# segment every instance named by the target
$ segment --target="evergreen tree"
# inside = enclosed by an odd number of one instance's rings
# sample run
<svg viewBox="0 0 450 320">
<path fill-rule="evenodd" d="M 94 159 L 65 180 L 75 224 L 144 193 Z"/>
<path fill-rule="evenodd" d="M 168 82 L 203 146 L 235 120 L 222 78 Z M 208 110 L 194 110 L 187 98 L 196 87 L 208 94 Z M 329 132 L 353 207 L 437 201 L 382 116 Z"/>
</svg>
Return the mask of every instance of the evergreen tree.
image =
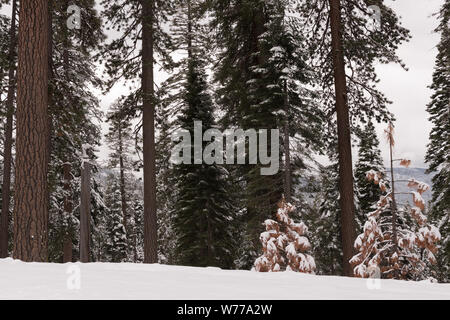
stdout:
<svg viewBox="0 0 450 320">
<path fill-rule="evenodd" d="M 144 243 L 145 263 L 157 263 L 157 238 L 156 167 L 155 132 L 155 118 L 156 102 L 154 88 L 154 80 L 153 65 L 157 55 L 161 57 L 160 61 L 164 66 L 169 58 L 167 46 L 170 42 L 164 27 L 173 10 L 173 1 L 161 0 L 138 1 L 124 0 L 116 0 L 112 1 L 107 0 L 101 2 L 105 9 L 103 13 L 110 26 L 120 32 L 120 36 L 109 43 L 102 51 L 103 56 L 106 60 L 107 74 L 111 76 L 108 85 L 109 90 L 119 79 L 134 83 L 140 76 L 140 88 L 131 87 L 131 93 L 125 98 L 127 109 L 127 116 L 132 119 L 142 112 L 142 127 L 144 191 L 144 231 L 145 239 Z"/>
<path fill-rule="evenodd" d="M 73 260 L 72 253 L 76 254 L 76 250 L 71 249 L 76 239 L 78 220 L 78 197 L 80 193 L 81 157 L 83 145 L 89 145 L 94 148 L 100 144 L 101 136 L 100 129 L 96 121 L 100 122 L 102 117 L 98 101 L 91 88 L 100 88 L 102 83 L 95 73 L 95 69 L 93 55 L 104 38 L 101 28 L 101 21 L 95 9 L 95 0 L 83 0 L 77 4 L 81 11 L 81 23 L 80 28 L 69 28 L 67 22 L 70 15 L 68 11 L 69 1 L 49 1 L 49 10 L 51 21 L 49 67 L 49 104 L 50 146 L 48 150 L 50 154 L 49 167 L 50 207 L 50 260 L 55 261 L 62 261 L 69 262 Z M 91 161 L 96 159 L 95 153 L 89 150 L 88 154 Z"/>
<path fill-rule="evenodd" d="M 318 211 L 316 217 L 311 217 L 307 220 L 314 232 L 311 240 L 313 244 L 313 249 L 312 253 L 315 257 L 317 268 L 317 273 L 325 275 L 342 275 L 342 248 L 339 198 L 339 191 L 338 184 L 339 180 L 338 171 L 338 164 L 336 158 L 331 165 L 320 168 L 320 190 L 318 194 Z"/>
<path fill-rule="evenodd" d="M 113 174 L 108 177 L 105 198 L 105 204 L 107 208 L 106 229 L 108 235 L 108 239 L 106 243 L 106 252 L 107 256 L 111 262 L 122 262 L 127 261 L 127 249 L 128 245 L 127 232 L 124 225 L 124 220 L 122 212 L 122 205 L 120 179 Z"/>
<path fill-rule="evenodd" d="M 217 266 L 230 269 L 233 265 L 233 258 L 234 244 L 230 226 L 234 219 L 234 208 L 227 192 L 226 172 L 216 164 L 194 164 L 194 149 L 192 144 L 190 159 L 192 164 L 180 164 L 174 166 L 174 173 L 177 183 L 177 195 L 175 207 L 174 225 L 178 237 L 176 250 L 179 263 L 184 265 L 199 266 Z M 189 131 L 192 137 L 194 133 L 194 121 L 201 121 L 204 128 L 214 128 L 212 102 L 207 91 L 207 85 L 199 59 L 194 56 L 190 58 L 185 91 L 185 105 L 177 121 L 179 127 Z M 207 143 L 202 143 L 203 149 Z"/>
<path fill-rule="evenodd" d="M 210 9 L 213 15 L 212 25 L 215 31 L 214 37 L 219 48 L 215 78 L 217 86 L 217 101 L 223 114 L 221 125 L 226 128 L 237 127 L 244 129 L 268 129 L 284 127 L 284 139 L 279 143 L 285 147 L 280 151 L 279 158 L 280 163 L 290 144 L 294 145 L 292 156 L 297 157 L 298 168 L 285 166 L 287 171 L 284 176 L 281 171 L 271 176 L 262 176 L 260 172 L 261 164 L 242 166 L 238 175 L 244 178 L 243 188 L 244 220 L 247 234 L 245 238 L 253 242 L 253 255 L 244 265 L 251 267 L 259 249 L 258 236 L 262 230 L 262 222 L 274 215 L 276 205 L 283 192 L 290 196 L 293 177 L 291 173 L 302 166 L 312 150 L 321 150 L 321 117 L 320 109 L 310 103 L 312 92 L 308 91 L 305 85 L 308 81 L 308 72 L 305 62 L 304 39 L 300 33 L 301 25 L 299 20 L 287 13 L 292 9 L 290 1 L 230 1 L 216 0 L 210 2 Z M 290 156 L 285 162 L 290 164 Z M 269 149 L 271 144 L 269 137 Z"/>
<path fill-rule="evenodd" d="M 13 257 L 24 261 L 44 262 L 48 261 L 48 225 L 49 207 L 47 174 L 48 170 L 48 104 L 48 71 L 47 67 L 49 26 L 48 19 L 48 2 L 44 0 L 37 0 L 32 2 L 21 2 L 19 13 L 20 26 L 18 37 L 17 100 L 17 128 L 15 174 L 14 213 L 14 244 Z M 31 223 L 34 227 L 30 228 Z"/>
<path fill-rule="evenodd" d="M 130 222 L 129 226 L 131 230 L 128 237 L 133 249 L 132 256 L 132 262 L 144 262 L 144 242 L 143 213 L 143 190 L 142 181 L 139 179 L 134 179 L 130 190 L 131 192 L 130 207 L 132 211 L 132 215 L 130 218 Z M 161 259 L 161 263 L 166 262 Z"/>
<path fill-rule="evenodd" d="M 450 31 L 449 27 L 450 13 L 450 1 L 446 0 L 440 11 L 437 15 L 440 20 L 440 24 L 435 31 L 441 34 L 441 40 L 438 46 L 438 55 L 436 59 L 435 66 L 431 88 L 433 91 L 432 99 L 427 108 L 433 126 L 430 136 L 430 141 L 425 159 L 429 166 L 428 173 L 435 173 L 433 178 L 431 219 L 435 224 L 439 226 L 443 239 L 437 259 L 438 277 L 440 281 L 450 281 L 450 168 L 450 105 Z"/>
<path fill-rule="evenodd" d="M 347 95 L 350 112 L 351 125 L 353 129 L 365 121 L 360 120 L 374 119 L 387 122 L 392 120 L 393 116 L 388 109 L 390 102 L 376 87 L 378 80 L 375 70 L 375 63 L 399 63 L 402 67 L 406 68 L 396 53 L 400 44 L 410 39 L 409 31 L 401 26 L 400 17 L 382 0 L 365 0 L 358 2 L 341 0 L 342 32 L 344 57 L 346 68 L 350 71 L 346 73 L 348 90 Z M 329 20 L 330 12 L 329 0 L 307 0 L 303 1 L 296 1 L 297 12 L 302 16 L 304 23 L 301 30 L 307 41 L 308 47 L 308 62 L 314 71 L 314 78 L 320 89 L 319 100 L 324 112 L 327 116 L 329 125 L 327 129 L 332 131 L 327 135 L 330 139 L 335 136 L 336 126 L 334 115 L 335 104 L 333 70 L 332 61 L 329 57 L 331 45 L 331 36 Z M 376 5 L 381 11 L 381 22 L 374 19 L 374 12 L 369 6 Z"/>
<path fill-rule="evenodd" d="M 380 150 L 379 149 L 379 141 L 376 135 L 375 128 L 372 122 L 370 120 L 363 129 L 356 131 L 358 132 L 359 142 L 358 159 L 355 168 L 355 178 L 356 190 L 360 209 L 357 213 L 357 217 L 358 221 L 363 221 L 366 214 L 369 212 L 373 211 L 372 206 L 381 197 L 381 191 L 379 187 L 368 181 L 366 175 L 368 171 L 373 170 L 379 172 L 384 172 L 384 168 Z"/>
<path fill-rule="evenodd" d="M 174 202 L 173 199 L 176 199 L 177 192 L 175 186 L 173 171 L 173 166 L 170 161 L 172 143 L 170 137 L 171 123 L 168 116 L 170 112 L 172 99 L 168 96 L 163 96 L 159 105 L 160 107 L 157 114 L 157 127 L 159 133 L 156 146 L 157 156 L 156 160 L 157 176 L 157 190 L 158 206 L 157 210 L 158 222 L 158 259 L 159 263 L 170 264 L 174 264 L 176 259 L 175 255 L 176 239 L 173 223 Z M 158 94 L 164 95 L 163 88 Z"/>
<path fill-rule="evenodd" d="M 128 175 L 132 168 L 131 150 L 132 144 L 132 138 L 131 125 L 127 120 L 125 116 L 121 105 L 117 102 L 113 104 L 107 116 L 107 120 L 110 125 L 109 130 L 105 137 L 106 142 L 112 151 L 109 156 L 109 168 L 114 169 L 118 169 L 119 173 L 120 192 L 121 200 L 121 207 L 124 226 L 128 234 L 133 229 L 128 226 L 128 220 L 131 218 L 128 206 L 129 199 L 128 190 Z M 131 242 L 129 248 L 133 248 Z M 127 246 L 126 254 L 129 251 Z"/>
<path fill-rule="evenodd" d="M 0 258 L 8 257 L 8 244 L 10 239 L 9 234 L 11 216 L 10 212 L 11 202 L 11 182 L 13 158 L 12 147 L 13 149 L 13 133 L 16 89 L 16 75 L 17 27 L 16 21 L 18 14 L 18 0 L 13 0 L 12 5 L 12 11 L 8 34 L 4 34 L 6 41 L 0 44 L 4 53 L 0 57 L 0 102 L 2 99 L 2 94 L 5 93 L 6 97 L 4 105 L 4 109 L 1 107 L 2 103 L 0 103 L 0 113 L 4 115 L 6 120 L 4 127 L 3 151 L 2 176 L 1 198 L 0 227 Z M 3 22 L 9 20 L 0 17 Z M 4 32 L 4 26 L 1 26 L 1 32 Z M 8 79 L 4 82 L 4 78 Z M 5 87 L 5 92 L 2 91 Z"/>
<path fill-rule="evenodd" d="M 400 25 L 398 15 L 381 0 L 374 1 L 366 0 L 357 2 L 344 0 L 308 0 L 296 2 L 304 23 L 302 30 L 307 42 L 310 54 L 309 61 L 315 72 L 315 83 L 320 89 L 319 99 L 322 110 L 326 116 L 325 139 L 330 141 L 337 135 L 339 139 L 339 187 L 341 191 L 341 208 L 344 261 L 344 273 L 351 277 L 352 271 L 348 261 L 351 255 L 354 230 L 352 226 L 355 212 L 350 203 L 353 197 L 351 142 L 351 130 L 358 126 L 366 118 L 387 121 L 393 121 L 393 116 L 387 109 L 389 101 L 376 87 L 378 80 L 375 71 L 375 63 L 397 62 L 403 65 L 396 55 L 397 46 L 409 38 L 409 32 Z M 372 5 L 380 9 L 382 19 L 374 23 Z"/>
</svg>

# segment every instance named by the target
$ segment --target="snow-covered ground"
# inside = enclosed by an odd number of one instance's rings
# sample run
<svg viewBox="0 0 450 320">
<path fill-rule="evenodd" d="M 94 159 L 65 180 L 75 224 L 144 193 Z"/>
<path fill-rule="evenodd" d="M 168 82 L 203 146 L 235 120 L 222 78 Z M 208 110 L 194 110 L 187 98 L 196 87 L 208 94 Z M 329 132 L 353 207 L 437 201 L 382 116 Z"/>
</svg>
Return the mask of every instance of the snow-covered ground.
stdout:
<svg viewBox="0 0 450 320">
<path fill-rule="evenodd" d="M 85 264 L 76 263 L 68 264 L 27 263 L 10 259 L 0 259 L 0 299 L 165 299 L 184 300 L 207 299 L 355 299 L 450 299 L 450 284 L 419 283 L 389 280 L 379 280 L 379 290 L 376 283 L 363 279 L 309 275 L 290 272 L 270 273 L 259 273 L 247 271 L 228 271 L 215 268 L 202 268 L 156 265 L 99 263 Z"/>
</svg>

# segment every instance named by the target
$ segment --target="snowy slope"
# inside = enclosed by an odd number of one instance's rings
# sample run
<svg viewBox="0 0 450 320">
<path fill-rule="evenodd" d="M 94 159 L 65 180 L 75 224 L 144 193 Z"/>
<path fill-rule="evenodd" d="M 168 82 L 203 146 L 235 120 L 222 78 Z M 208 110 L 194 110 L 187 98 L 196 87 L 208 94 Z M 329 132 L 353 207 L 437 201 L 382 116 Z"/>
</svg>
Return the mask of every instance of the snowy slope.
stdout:
<svg viewBox="0 0 450 320">
<path fill-rule="evenodd" d="M 90 264 L 59 264 L 25 263 L 10 259 L 0 259 L 0 299 L 176 299 L 336 299 L 450 299 L 450 284 L 434 284 L 423 282 L 418 283 L 388 280 L 381 280 L 381 288 L 369 290 L 365 279 L 317 276 L 288 272 L 266 274 L 247 271 L 227 271 L 214 268 L 198 268 L 156 265 L 96 263 Z M 78 274 L 80 289 L 77 288 Z"/>
</svg>

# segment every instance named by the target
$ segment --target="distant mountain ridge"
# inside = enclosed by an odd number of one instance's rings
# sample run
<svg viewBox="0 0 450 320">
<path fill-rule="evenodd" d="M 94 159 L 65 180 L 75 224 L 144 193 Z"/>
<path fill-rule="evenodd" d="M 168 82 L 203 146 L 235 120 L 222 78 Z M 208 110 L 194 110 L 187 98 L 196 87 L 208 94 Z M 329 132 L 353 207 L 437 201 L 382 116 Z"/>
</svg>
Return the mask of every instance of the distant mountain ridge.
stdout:
<svg viewBox="0 0 450 320">
<path fill-rule="evenodd" d="M 427 202 L 431 200 L 432 196 L 431 190 L 432 184 L 432 179 L 435 174 L 427 174 L 425 168 L 413 168 L 396 167 L 394 170 L 394 174 L 395 180 L 408 180 L 412 178 L 425 183 L 429 185 L 430 189 L 422 195 L 423 199 Z M 396 192 L 402 192 L 400 193 L 411 191 L 411 189 L 407 187 L 407 183 L 403 182 L 398 182 L 396 185 Z M 407 195 L 398 195 L 398 200 L 403 203 L 407 202 L 411 203 L 411 197 Z"/>
</svg>

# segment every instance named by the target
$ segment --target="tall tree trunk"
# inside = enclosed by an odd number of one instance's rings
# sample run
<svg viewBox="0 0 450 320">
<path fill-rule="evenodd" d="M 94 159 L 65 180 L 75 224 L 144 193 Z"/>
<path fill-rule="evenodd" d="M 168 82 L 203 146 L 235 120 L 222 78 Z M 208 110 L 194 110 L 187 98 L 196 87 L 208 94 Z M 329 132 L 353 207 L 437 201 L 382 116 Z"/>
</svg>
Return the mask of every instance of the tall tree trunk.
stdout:
<svg viewBox="0 0 450 320">
<path fill-rule="evenodd" d="M 19 17 L 18 56 L 17 89 L 17 144 L 14 217 L 14 249 L 13 258 L 25 261 L 44 262 L 48 260 L 48 185 L 47 181 L 48 163 L 48 117 L 47 113 L 48 101 L 48 0 L 30 0 L 21 2 Z"/>
<path fill-rule="evenodd" d="M 4 153 L 4 160 L 2 194 L 2 206 L 0 220 L 0 258 L 6 258 L 8 255 L 8 248 L 9 216 L 10 198 L 11 178 L 12 156 L 12 139 L 13 127 L 14 105 L 14 101 L 16 85 L 15 72 L 15 54 L 17 38 L 16 37 L 17 0 L 13 0 L 12 5 L 11 25 L 10 30 L 9 59 L 9 79 L 6 106 L 6 123 L 5 130 Z"/>
<path fill-rule="evenodd" d="M 67 217 L 72 215 L 73 208 L 71 183 L 72 177 L 71 171 L 72 167 L 70 162 L 66 162 L 63 166 L 64 178 L 64 188 L 65 192 L 64 201 L 64 211 Z M 68 1 L 66 0 L 64 3 L 64 13 L 62 22 L 64 30 L 63 55 L 63 63 L 64 73 L 66 81 L 69 81 L 69 49 L 70 43 L 67 25 L 66 22 L 69 16 L 67 13 Z M 72 244 L 71 227 L 70 222 L 65 231 L 63 243 L 63 263 L 72 262 Z M 72 104 L 66 106 L 66 108 L 73 108 Z M 68 159 L 64 160 L 68 161 Z"/>
<path fill-rule="evenodd" d="M 289 114 L 288 116 L 289 108 L 289 98 L 288 93 L 287 80 L 285 80 L 284 87 L 284 105 L 285 117 L 284 134 L 285 156 L 285 198 L 288 203 L 291 203 L 292 198 L 291 193 L 291 184 L 292 178 L 291 173 L 290 150 L 289 124 Z"/>
<path fill-rule="evenodd" d="M 54 0 L 48 0 L 48 61 L 48 128 L 47 143 L 48 161 L 50 164 L 51 156 L 51 140 L 53 128 L 52 116 L 53 96 L 53 80 L 54 76 L 53 71 L 53 18 Z"/>
<path fill-rule="evenodd" d="M 156 154 L 155 145 L 155 134 L 154 130 L 155 116 L 154 91 L 153 56 L 153 38 L 154 0 L 142 0 L 142 25 L 142 64 L 143 70 L 142 81 L 143 103 L 143 149 L 144 171 L 144 263 L 157 263 L 157 228 L 156 205 L 156 181 L 155 158 Z"/>
<path fill-rule="evenodd" d="M 81 180 L 81 195 L 80 218 L 80 261 L 85 263 L 89 262 L 90 242 L 90 184 L 91 166 L 88 159 L 84 159 L 82 167 Z"/>
<path fill-rule="evenodd" d="M 344 55 L 342 40 L 342 32 L 343 26 L 341 21 L 340 0 L 330 0 L 330 12 L 334 74 L 335 82 L 338 140 L 339 164 L 339 183 L 340 197 L 341 219 L 341 227 L 343 254 L 343 272 L 345 276 L 353 276 L 353 271 L 349 262 L 353 255 L 355 235 L 355 223 L 353 179 L 350 129 L 349 118 L 349 109 L 348 105 Z"/>
</svg>

